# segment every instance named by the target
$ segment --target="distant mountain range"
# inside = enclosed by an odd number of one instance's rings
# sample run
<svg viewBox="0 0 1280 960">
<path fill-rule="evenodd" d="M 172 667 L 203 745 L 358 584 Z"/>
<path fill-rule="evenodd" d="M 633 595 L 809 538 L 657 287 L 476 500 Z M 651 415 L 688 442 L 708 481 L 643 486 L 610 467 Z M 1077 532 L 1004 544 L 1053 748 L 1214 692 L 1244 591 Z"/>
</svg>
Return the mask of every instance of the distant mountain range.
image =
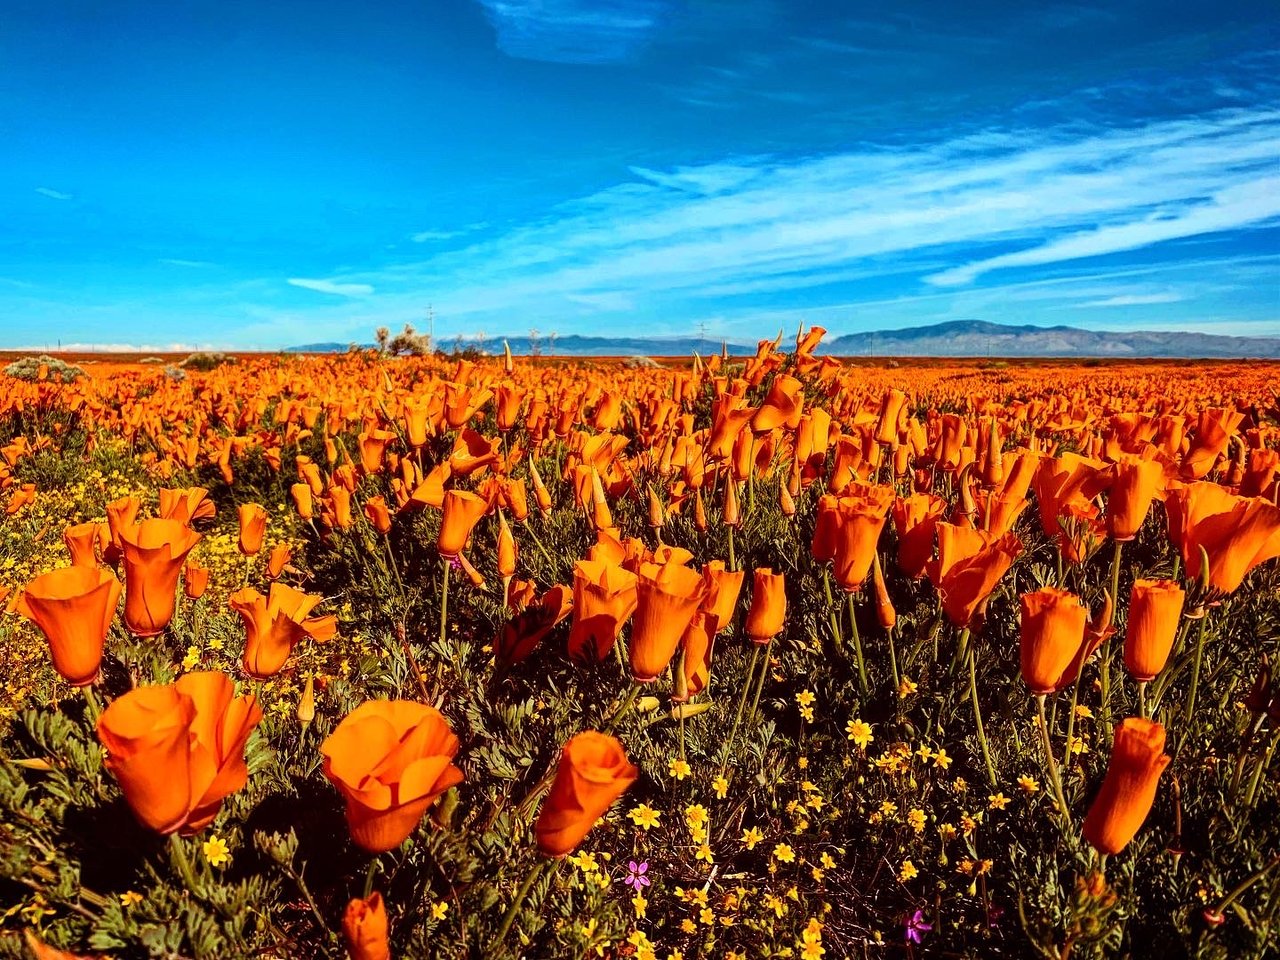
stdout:
<svg viewBox="0 0 1280 960">
<path fill-rule="evenodd" d="M 1280 358 L 1280 337 L 1244 337 L 1185 332 L 1132 331 L 1096 331 L 1066 326 L 1045 327 L 1001 324 L 978 320 L 960 320 L 919 327 L 848 334 L 822 341 L 817 353 L 835 356 L 1113 358 Z M 730 355 L 753 355 L 757 345 L 699 337 L 599 337 L 567 335 L 554 338 L 542 337 L 536 342 L 537 353 L 559 356 L 681 356 L 696 352 L 704 356 L 719 353 L 726 345 Z M 502 336 L 480 342 L 467 338 L 438 340 L 438 348 L 478 347 L 493 353 L 501 353 Z M 348 344 L 318 343 L 288 348 L 288 352 L 326 353 L 346 351 Z M 513 354 L 527 355 L 536 351 L 528 336 L 506 337 Z M 784 350 L 791 337 L 783 336 Z"/>
</svg>

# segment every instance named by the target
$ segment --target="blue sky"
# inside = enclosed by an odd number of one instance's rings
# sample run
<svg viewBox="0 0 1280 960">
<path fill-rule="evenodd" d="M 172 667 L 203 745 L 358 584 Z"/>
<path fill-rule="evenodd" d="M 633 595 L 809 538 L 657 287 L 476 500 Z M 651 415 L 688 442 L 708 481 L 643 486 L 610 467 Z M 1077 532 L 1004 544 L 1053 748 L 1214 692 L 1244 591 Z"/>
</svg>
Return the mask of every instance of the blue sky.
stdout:
<svg viewBox="0 0 1280 960">
<path fill-rule="evenodd" d="M 1280 23 L 1270 2 L 852 3 L 763 0 L 430 0 L 387 2 L 5 0 L 0 44 L 0 347 L 83 344 L 263 347 L 369 338 L 375 325 L 419 324 L 433 308 L 437 335 L 544 333 L 706 334 L 746 340 L 815 322 L 839 334 L 973 317 L 1005 322 L 1280 335 Z"/>
</svg>

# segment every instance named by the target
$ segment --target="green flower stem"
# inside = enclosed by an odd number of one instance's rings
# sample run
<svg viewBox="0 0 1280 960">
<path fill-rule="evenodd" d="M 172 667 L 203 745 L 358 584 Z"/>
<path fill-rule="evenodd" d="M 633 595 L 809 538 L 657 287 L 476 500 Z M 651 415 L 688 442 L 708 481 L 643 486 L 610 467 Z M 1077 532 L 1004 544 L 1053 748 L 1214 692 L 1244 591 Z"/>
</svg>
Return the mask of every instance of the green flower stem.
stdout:
<svg viewBox="0 0 1280 960">
<path fill-rule="evenodd" d="M 370 861 L 364 882 L 362 895 L 362 899 L 368 900 L 372 892 L 374 880 L 379 868 L 379 859 L 375 855 Z"/>
<path fill-rule="evenodd" d="M 525 878 L 512 900 L 506 912 L 493 942 L 494 951 L 502 945 L 509 932 L 522 905 L 534 883 L 553 861 L 543 859 L 538 862 Z"/>
<path fill-rule="evenodd" d="M 765 682 L 769 671 L 770 656 L 774 639 L 770 638 L 764 649 L 764 655 L 751 706 L 747 715 L 749 723 L 754 723 L 755 718 Z"/>
<path fill-rule="evenodd" d="M 173 863 L 187 890 L 194 893 L 196 881 L 193 867 L 187 853 L 184 841 L 174 832 L 169 838 L 169 847 Z"/>
<path fill-rule="evenodd" d="M 637 697 L 642 685 L 633 682 L 619 704 L 610 717 L 602 726 L 601 731 L 606 733 L 612 730 L 630 708 Z"/>
<path fill-rule="evenodd" d="M 1045 713 L 1045 694 L 1040 694 L 1035 697 L 1039 725 L 1046 763 L 1055 798 L 1061 817 L 1064 831 L 1068 830 L 1070 825 L 1070 814 L 1065 798 L 1059 770 L 1054 755 L 1049 727 Z"/>
<path fill-rule="evenodd" d="M 995 788 L 998 782 L 993 763 L 990 755 L 989 748 L 981 715 L 976 682 L 976 659 L 973 647 L 969 644 L 967 657 L 969 677 L 969 692 L 975 718 L 975 724 L 980 746 L 991 787 Z M 962 634 L 962 639 L 967 640 L 970 631 L 966 627 Z"/>
<path fill-rule="evenodd" d="M 847 612 L 850 625 L 859 677 L 860 685 L 863 695 L 868 696 L 870 690 L 856 618 L 856 611 L 853 593 L 847 593 L 846 598 Z"/>
<path fill-rule="evenodd" d="M 1110 636 L 1103 642 L 1100 654 L 1101 710 L 1104 734 L 1109 738 L 1111 734 L 1110 684 L 1110 669 L 1111 661 Z M 1123 541 L 1116 540 L 1114 545 L 1114 549 L 1110 575 L 1111 600 L 1114 610 L 1119 604 L 1118 597 Z"/>
<path fill-rule="evenodd" d="M 752 655 L 743 682 L 735 719 L 728 739 L 725 744 L 720 772 L 720 776 L 725 776 L 733 744 L 737 734 L 743 715 L 747 698 L 752 685 L 752 679 L 759 659 L 761 647 L 752 643 Z"/>
<path fill-rule="evenodd" d="M 1220 915 L 1229 906 L 1252 885 L 1265 877 L 1280 861 L 1280 854 L 1271 858 L 1263 867 L 1248 877 L 1231 890 L 1221 902 L 1215 907 L 1214 912 Z"/>
<path fill-rule="evenodd" d="M 439 633 L 439 639 L 442 647 L 446 638 L 447 622 L 447 611 L 448 591 L 451 563 L 449 559 L 442 557 L 443 572 L 441 590 L 441 607 Z"/>
<path fill-rule="evenodd" d="M 734 535 L 734 526 L 728 526 L 728 571 L 736 571 L 737 569 L 735 558 Z"/>
<path fill-rule="evenodd" d="M 92 684 L 87 684 L 81 688 L 86 704 L 86 716 L 92 726 L 96 723 L 102 712 L 102 708 L 94 690 Z"/>
<path fill-rule="evenodd" d="M 522 526 L 530 535 L 538 549 L 550 567 L 554 570 L 555 564 L 539 537 L 537 535 L 531 523 L 527 522 Z"/>
<path fill-rule="evenodd" d="M 1180 733 L 1178 746 L 1174 753 L 1175 759 L 1189 738 L 1191 725 L 1194 714 L 1198 692 L 1204 648 L 1206 639 L 1208 615 L 1206 611 L 1200 618 L 1198 634 L 1194 656 L 1190 686 L 1185 708 L 1182 713 L 1182 729 Z"/>
<path fill-rule="evenodd" d="M 822 582 L 827 606 L 830 625 L 837 648 L 843 656 L 845 648 L 840 625 L 839 613 L 831 592 L 828 566 L 824 565 L 822 569 Z"/>
</svg>

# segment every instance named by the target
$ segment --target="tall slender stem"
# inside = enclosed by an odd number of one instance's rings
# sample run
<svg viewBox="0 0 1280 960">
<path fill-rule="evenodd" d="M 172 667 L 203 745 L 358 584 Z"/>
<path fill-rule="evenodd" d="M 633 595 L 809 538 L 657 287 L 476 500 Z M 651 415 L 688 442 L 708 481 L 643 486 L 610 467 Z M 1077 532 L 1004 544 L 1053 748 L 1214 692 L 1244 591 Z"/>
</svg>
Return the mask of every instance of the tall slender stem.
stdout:
<svg viewBox="0 0 1280 960">
<path fill-rule="evenodd" d="M 553 861 L 547 860 L 540 860 L 528 874 L 513 898 L 509 907 L 503 919 L 493 944 L 495 949 L 501 946 L 509 932 L 519 911 L 531 888 L 538 878 Z"/>
<path fill-rule="evenodd" d="M 1110 694 L 1110 636 L 1103 642 L 1100 654 L 1101 710 L 1104 734 L 1110 737 L 1111 725 Z M 1116 540 L 1114 546 L 1114 550 L 1110 578 L 1112 604 L 1118 606 L 1118 595 L 1123 541 Z"/>
<path fill-rule="evenodd" d="M 846 602 L 848 615 L 858 671 L 861 690 L 864 696 L 869 695 L 869 683 L 866 671 L 860 637 L 856 619 L 856 611 L 853 593 L 847 593 Z"/>
<path fill-rule="evenodd" d="M 749 692 L 752 686 L 752 680 L 759 658 L 761 646 L 752 644 L 752 654 L 743 683 L 735 719 L 728 739 L 724 747 L 720 776 L 724 776 L 727 767 L 733 744 L 740 726 Z"/>
<path fill-rule="evenodd" d="M 1054 755 L 1049 727 L 1045 713 L 1045 694 L 1040 694 L 1035 697 L 1039 725 L 1046 763 L 1048 769 L 1052 787 L 1062 820 L 1064 832 L 1069 828 L 1070 820 L 1069 811 L 1065 798 L 1059 770 Z"/>
<path fill-rule="evenodd" d="M 737 569 L 735 558 L 734 539 L 734 526 L 728 526 L 728 571 L 736 571 Z"/>
<path fill-rule="evenodd" d="M 840 623 L 839 611 L 834 601 L 830 587 L 829 568 L 824 564 L 822 570 L 822 582 L 828 610 L 829 621 L 837 648 L 843 656 L 845 652 L 844 643 Z"/>
<path fill-rule="evenodd" d="M 747 715 L 748 723 L 753 723 L 755 717 L 767 675 L 769 671 L 770 655 L 774 639 L 770 638 L 764 649 L 764 655 L 751 706 Z"/>
<path fill-rule="evenodd" d="M 979 700 L 977 692 L 975 654 L 971 644 L 968 651 L 969 692 L 975 718 L 975 724 L 981 750 L 991 786 L 995 788 L 997 784 L 997 779 L 993 762 L 990 755 L 989 748 L 981 715 Z M 961 636 L 967 638 L 969 631 L 966 627 Z"/>
<path fill-rule="evenodd" d="M 1178 746 L 1175 752 L 1175 757 L 1180 753 L 1190 734 L 1190 726 L 1193 720 L 1197 697 L 1207 628 L 1208 612 L 1204 611 L 1200 619 L 1198 634 L 1192 669 L 1191 681 L 1185 708 L 1182 714 L 1181 730 Z"/>
<path fill-rule="evenodd" d="M 443 573 L 442 575 L 439 638 L 442 647 L 446 638 L 447 626 L 447 611 L 448 591 L 451 563 L 450 558 L 442 558 Z"/>
<path fill-rule="evenodd" d="M 609 732 L 620 720 L 636 699 L 641 688 L 641 684 L 633 682 L 618 706 L 607 721 L 602 726 L 602 732 Z"/>
</svg>

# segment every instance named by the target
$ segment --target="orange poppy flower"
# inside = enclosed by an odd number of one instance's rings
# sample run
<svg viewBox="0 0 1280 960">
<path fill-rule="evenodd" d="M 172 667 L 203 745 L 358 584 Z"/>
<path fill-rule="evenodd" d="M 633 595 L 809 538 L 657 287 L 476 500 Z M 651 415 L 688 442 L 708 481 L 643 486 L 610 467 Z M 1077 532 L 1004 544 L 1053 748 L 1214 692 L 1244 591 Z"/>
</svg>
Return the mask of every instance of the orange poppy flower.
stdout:
<svg viewBox="0 0 1280 960">
<path fill-rule="evenodd" d="M 728 571 L 723 561 L 715 560 L 703 565 L 702 574 L 705 586 L 705 593 L 701 608 L 709 617 L 708 629 L 712 636 L 721 632 L 731 625 L 745 577 L 745 571 Z"/>
<path fill-rule="evenodd" d="M 249 503 L 240 505 L 238 509 L 239 519 L 239 537 L 238 546 L 241 553 L 246 556 L 254 556 L 260 551 L 268 519 L 268 512 L 258 504 Z"/>
<path fill-rule="evenodd" d="M 291 558 L 292 554 L 292 548 L 289 543 L 281 541 L 274 546 L 269 556 L 266 573 L 270 580 L 278 579 Z"/>
<path fill-rule="evenodd" d="M 517 544 L 504 516 L 499 511 L 499 532 L 497 548 L 497 564 L 499 575 L 504 578 L 514 576 L 517 562 Z"/>
<path fill-rule="evenodd" d="M 1161 493 L 1164 487 L 1165 477 L 1163 465 L 1157 461 L 1128 454 L 1121 454 L 1119 459 L 1111 468 L 1112 479 L 1106 507 L 1106 516 L 1108 532 L 1115 541 L 1128 541 L 1134 539 L 1145 519 L 1153 499 Z"/>
<path fill-rule="evenodd" d="M 17 596 L 13 607 L 19 614 L 36 623 L 47 638 L 54 669 L 73 686 L 83 686 L 93 683 L 99 672 L 105 639 L 116 611 L 122 585 L 110 571 L 96 567 L 72 566 L 51 571 L 35 578 Z"/>
<path fill-rule="evenodd" d="M 95 546 L 99 537 L 99 523 L 89 522 L 67 527 L 63 535 L 63 539 L 71 556 L 72 566 L 97 567 L 97 560 Z"/>
<path fill-rule="evenodd" d="M 891 511 L 898 540 L 897 563 L 902 572 L 913 579 L 924 576 L 925 568 L 932 554 L 937 524 L 946 512 L 947 502 L 944 498 L 928 493 L 916 493 L 906 497 L 900 497 L 895 500 Z"/>
<path fill-rule="evenodd" d="M 391 956 L 388 935 L 388 921 L 382 895 L 374 890 L 367 899 L 354 898 L 349 902 L 344 913 L 342 924 L 343 936 L 349 960 L 390 960 Z"/>
<path fill-rule="evenodd" d="M 410 701 L 379 700 L 364 702 L 343 719 L 321 746 L 324 774 L 345 797 L 347 822 L 354 842 L 370 853 L 381 853 L 400 845 L 414 830 L 427 810 L 440 795 L 463 780 L 463 774 L 452 762 L 460 746 L 443 715 L 433 707 Z"/>
<path fill-rule="evenodd" d="M 380 495 L 372 497 L 365 503 L 364 510 L 365 515 L 378 533 L 384 536 L 390 532 L 392 525 L 391 517 L 384 498 Z"/>
<path fill-rule="evenodd" d="M 313 491 L 307 483 L 299 482 L 290 485 L 290 495 L 300 518 L 305 521 L 311 520 L 314 514 L 313 499 Z"/>
<path fill-rule="evenodd" d="M 849 486 L 844 494 L 834 501 L 827 500 L 824 507 L 835 514 L 824 534 L 830 537 L 834 578 L 843 591 L 850 593 L 859 590 L 869 574 L 879 538 L 894 500 L 892 487 L 856 483 Z"/>
<path fill-rule="evenodd" d="M 600 662 L 609 654 L 625 622 L 631 617 L 637 606 L 637 576 L 614 563 L 603 560 L 586 559 L 575 562 L 573 592 L 573 619 L 568 640 L 568 655 L 576 662 Z"/>
<path fill-rule="evenodd" d="M 202 487 L 159 489 L 159 507 L 158 516 L 162 519 L 171 519 L 187 524 L 199 519 L 209 519 L 216 516 L 216 505 L 208 499 L 208 490 Z"/>
<path fill-rule="evenodd" d="M 639 769 L 628 761 L 622 744 L 612 736 L 589 730 L 578 734 L 565 745 L 552 787 L 543 802 L 535 827 L 537 847 L 544 856 L 556 858 L 565 856 L 574 850 L 601 817 L 638 777 Z"/>
<path fill-rule="evenodd" d="M 786 616 L 787 600 L 785 590 L 785 575 L 780 572 L 775 574 L 771 568 L 756 568 L 753 573 L 753 587 L 751 603 L 743 630 L 754 644 L 765 644 L 781 632 Z"/>
<path fill-rule="evenodd" d="M 322 597 L 305 594 L 285 584 L 271 583 L 268 597 L 264 597 L 254 588 L 246 587 L 232 594 L 228 599 L 229 605 L 242 617 L 246 630 L 246 641 L 242 664 L 247 673 L 258 679 L 269 677 L 281 669 L 297 642 L 306 636 L 323 643 L 336 635 L 336 620 L 333 616 L 307 617 L 312 609 L 322 601 Z"/>
<path fill-rule="evenodd" d="M 681 637 L 680 646 L 682 651 L 681 670 L 672 698 L 675 702 L 685 702 L 702 692 L 709 682 L 710 669 L 715 637 L 713 615 L 703 610 L 698 610 Z"/>
<path fill-rule="evenodd" d="M 488 501 L 468 491 L 450 490 L 443 495 L 443 514 L 437 544 L 438 553 L 445 559 L 452 559 L 462 551 L 473 529 L 488 509 Z"/>
<path fill-rule="evenodd" d="M 1055 693 L 1070 685 L 1075 679 L 1084 662 L 1102 639 L 1091 632 L 1086 636 L 1088 612 L 1075 594 L 1051 586 L 1021 595 L 1020 648 L 1021 674 L 1032 694 L 1043 695 Z"/>
<path fill-rule="evenodd" d="M 1083 836 L 1099 852 L 1110 855 L 1118 854 L 1124 849 L 1144 823 L 1153 803 L 1160 776 L 1171 759 L 1164 751 L 1166 735 L 1162 725 L 1147 719 L 1127 718 L 1117 725 L 1112 753 L 1102 785 L 1085 818 L 1082 829 Z"/>
<path fill-rule="evenodd" d="M 148 637 L 161 633 L 168 625 L 174 613 L 178 580 L 187 555 L 200 539 L 200 535 L 176 520 L 148 519 L 119 529 L 125 573 L 125 624 L 135 636 Z"/>
<path fill-rule="evenodd" d="M 195 600 L 200 598 L 207 589 L 210 575 L 210 570 L 189 558 L 184 568 L 183 578 L 184 584 L 184 594 L 190 599 Z"/>
<path fill-rule="evenodd" d="M 1150 681 L 1163 670 L 1174 644 L 1185 599 L 1185 591 L 1174 582 L 1166 580 L 1136 579 L 1132 588 L 1124 647 L 1124 661 L 1131 675 L 1140 682 Z"/>
<path fill-rule="evenodd" d="M 1171 541 L 1179 547 L 1188 576 L 1199 577 L 1201 564 L 1200 548 L 1204 547 L 1209 559 L 1209 584 L 1223 593 L 1233 592 L 1253 568 L 1280 555 L 1280 509 L 1266 499 L 1239 497 L 1211 481 L 1173 487 L 1166 501 L 1166 511 Z"/>
<path fill-rule="evenodd" d="M 983 604 L 1023 549 L 1020 539 L 1011 532 L 996 538 L 985 531 L 939 522 L 937 526 L 938 542 L 938 556 L 927 565 L 928 576 L 939 592 L 944 612 L 952 623 L 959 627 L 969 627 L 979 606 Z"/>
<path fill-rule="evenodd" d="M 1244 418 L 1244 414 L 1234 410 L 1220 409 L 1211 409 L 1200 412 L 1192 437 L 1191 443 L 1182 461 L 1182 476 L 1189 480 L 1200 480 L 1209 474 L 1219 457 L 1226 452 L 1231 437 L 1235 436 Z"/>
<path fill-rule="evenodd" d="M 573 611 L 573 593 L 569 587 L 558 585 L 551 587 L 536 603 L 532 602 L 532 584 L 527 584 L 528 590 L 523 596 L 523 606 L 516 606 L 522 598 L 516 597 L 508 605 L 521 611 L 504 625 L 494 646 L 495 658 L 500 665 L 508 667 L 527 658 L 547 634 Z M 517 585 L 513 582 L 510 589 L 515 590 Z"/>
<path fill-rule="evenodd" d="M 666 668 L 677 648 L 685 631 L 705 597 L 705 584 L 699 573 L 686 567 L 676 558 L 670 558 L 664 563 L 641 562 L 637 572 L 636 593 L 637 601 L 632 626 L 629 650 L 633 678 L 638 683 L 650 683 Z"/>
<path fill-rule="evenodd" d="M 127 496 L 106 504 L 107 524 L 110 535 L 110 544 L 103 552 L 104 561 L 114 566 L 118 563 L 122 555 L 122 547 L 120 534 L 123 529 L 134 524 L 141 507 L 139 497 Z"/>
<path fill-rule="evenodd" d="M 254 696 L 236 697 L 232 680 L 219 672 L 198 672 L 183 675 L 173 684 L 135 688 L 111 703 L 98 719 L 97 734 L 107 753 L 105 765 L 120 785 L 125 798 L 141 823 L 163 835 L 179 831 L 186 835 L 196 833 L 214 820 L 224 798 L 242 788 L 249 777 L 244 758 L 245 743 L 263 715 Z"/>
</svg>

